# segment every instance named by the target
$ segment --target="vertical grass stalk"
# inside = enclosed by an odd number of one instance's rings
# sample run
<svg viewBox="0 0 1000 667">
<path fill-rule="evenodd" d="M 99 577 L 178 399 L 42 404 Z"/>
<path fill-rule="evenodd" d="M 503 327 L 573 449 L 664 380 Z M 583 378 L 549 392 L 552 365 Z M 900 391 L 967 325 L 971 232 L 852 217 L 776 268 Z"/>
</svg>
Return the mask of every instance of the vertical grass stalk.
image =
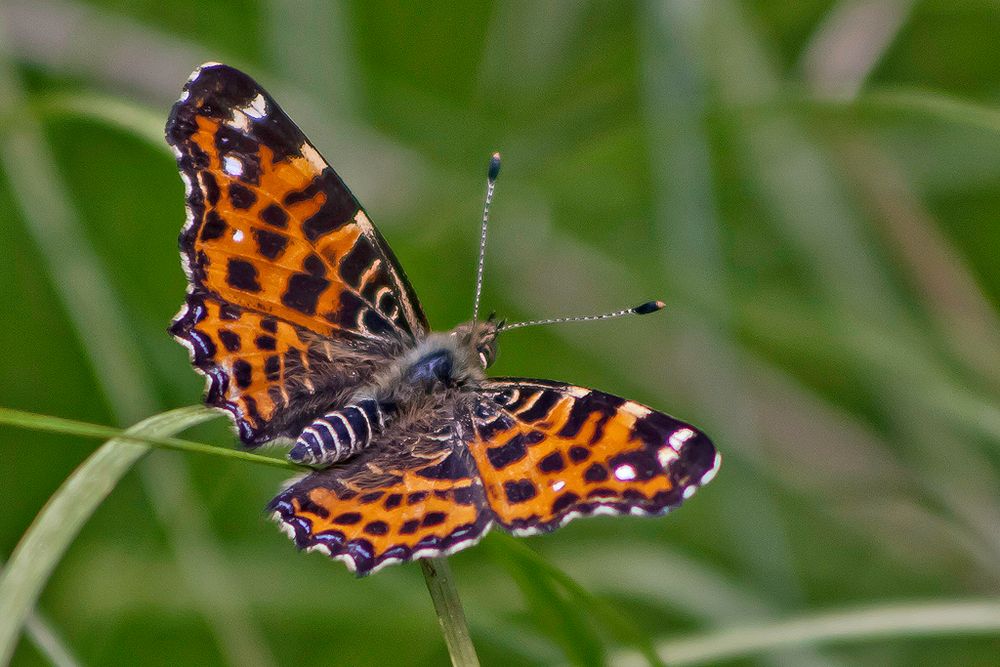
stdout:
<svg viewBox="0 0 1000 667">
<path fill-rule="evenodd" d="M 437 558 L 419 560 L 429 593 L 432 599 L 451 659 L 452 664 L 456 667 L 478 667 L 479 661 L 472 641 L 459 595 L 447 559 Z"/>
</svg>

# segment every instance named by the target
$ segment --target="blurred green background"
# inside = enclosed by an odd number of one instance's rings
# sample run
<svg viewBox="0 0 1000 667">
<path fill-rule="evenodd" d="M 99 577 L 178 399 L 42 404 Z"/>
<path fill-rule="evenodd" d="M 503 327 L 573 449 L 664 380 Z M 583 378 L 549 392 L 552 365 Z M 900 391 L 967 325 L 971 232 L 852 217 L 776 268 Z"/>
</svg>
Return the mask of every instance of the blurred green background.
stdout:
<svg viewBox="0 0 1000 667">
<path fill-rule="evenodd" d="M 715 662 L 724 646 L 736 645 L 732 665 L 996 664 L 1000 653 L 1000 261 L 1000 10 L 994 1 L 480 2 L 417 6 L 385 2 L 20 0 L 0 3 L 0 285 L 1 406 L 123 426 L 165 409 L 197 402 L 203 385 L 165 329 L 185 293 L 175 242 L 183 219 L 183 191 L 161 127 L 191 69 L 209 59 L 247 70 L 273 94 L 351 186 L 394 248 L 437 329 L 470 317 L 478 221 L 489 152 L 504 152 L 486 267 L 484 307 L 511 319 L 606 311 L 660 297 L 669 309 L 649 318 L 524 330 L 505 336 L 495 373 L 567 380 L 628 396 L 695 423 L 712 435 L 725 459 L 718 478 L 670 518 L 592 518 L 523 542 L 601 601 L 599 614 L 496 536 L 450 559 L 484 664 L 642 663 L 626 645 L 650 640 L 667 659 Z M 300 555 L 261 512 L 285 476 L 281 471 L 209 457 L 154 450 L 114 489 L 69 549 L 39 599 L 37 621 L 53 638 L 20 641 L 15 665 L 49 664 L 59 643 L 81 664 L 443 664 L 447 656 L 418 566 L 396 566 L 362 581 L 318 555 Z M 1 427 L 0 554 L 6 559 L 47 499 L 99 442 Z M 229 448 L 228 421 L 219 418 L 188 436 Z M 912 623 L 873 639 L 863 633 L 928 608 L 925 626 Z M 768 634 L 807 640 L 748 653 L 744 646 Z M 860 638 L 827 643 L 808 639 L 840 628 Z M 966 601 L 993 603 L 969 617 Z"/>
</svg>

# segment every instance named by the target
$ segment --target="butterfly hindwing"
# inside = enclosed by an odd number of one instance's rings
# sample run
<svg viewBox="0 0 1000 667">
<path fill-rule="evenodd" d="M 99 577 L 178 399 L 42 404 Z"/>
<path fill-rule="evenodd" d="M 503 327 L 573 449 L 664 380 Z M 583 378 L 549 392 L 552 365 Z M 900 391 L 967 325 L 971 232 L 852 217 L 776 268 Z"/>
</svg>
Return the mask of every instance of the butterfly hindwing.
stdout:
<svg viewBox="0 0 1000 667">
<path fill-rule="evenodd" d="M 286 321 L 226 303 L 200 289 L 188 294 L 186 304 L 170 328 L 170 332 L 189 348 L 193 366 L 207 377 L 206 404 L 226 410 L 233 417 L 241 440 L 249 447 L 259 446 L 277 437 L 295 438 L 314 416 L 332 403 L 344 402 L 360 382 L 370 377 L 393 349 L 389 342 L 378 344 L 358 340 L 348 347 L 340 341 L 321 339 L 311 332 Z"/>
<path fill-rule="evenodd" d="M 468 445 L 480 473 L 488 501 L 498 524 L 518 535 L 555 529 L 577 516 L 601 513 L 659 514 L 677 506 L 711 478 L 719 463 L 712 441 L 694 427 L 635 402 L 589 389 L 539 379 L 485 379 L 474 412 L 475 431 Z"/>
<path fill-rule="evenodd" d="M 282 491 L 269 505 L 270 510 L 300 548 L 321 551 L 334 558 L 342 560 L 360 576 L 373 572 L 388 564 L 448 554 L 476 543 L 490 528 L 492 519 L 475 466 L 454 430 L 454 424 L 440 420 L 433 431 L 394 429 L 386 432 L 358 457 L 311 474 Z"/>
<path fill-rule="evenodd" d="M 267 429 L 269 419 L 287 403 L 283 368 L 274 374 L 274 361 L 266 350 L 254 350 L 252 359 L 245 356 L 247 340 L 240 340 L 245 354 L 231 351 L 209 331 L 233 329 L 219 314 L 239 312 L 280 324 L 278 333 L 260 332 L 261 337 L 276 339 L 276 348 L 304 351 L 303 333 L 361 348 L 389 344 L 407 344 L 427 333 L 426 318 L 398 262 L 351 192 L 274 100 L 248 76 L 226 65 L 206 64 L 195 71 L 173 108 L 166 129 L 167 140 L 174 149 L 187 192 L 188 219 L 178 241 L 190 286 L 185 306 L 175 319 L 170 331 L 194 352 L 193 362 L 210 377 L 207 401 L 232 412 L 246 444 L 258 444 L 279 434 L 280 428 Z M 364 381 L 366 374 L 349 372 L 353 354 L 338 361 L 345 383 Z M 206 354 L 204 348 L 210 339 L 217 354 Z"/>
</svg>

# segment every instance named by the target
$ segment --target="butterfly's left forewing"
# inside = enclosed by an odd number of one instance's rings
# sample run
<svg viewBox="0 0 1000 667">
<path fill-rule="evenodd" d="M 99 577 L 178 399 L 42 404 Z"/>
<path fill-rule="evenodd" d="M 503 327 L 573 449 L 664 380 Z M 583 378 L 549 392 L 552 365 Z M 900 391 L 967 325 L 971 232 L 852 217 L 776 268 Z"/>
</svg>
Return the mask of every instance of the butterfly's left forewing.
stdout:
<svg viewBox="0 0 1000 667">
<path fill-rule="evenodd" d="M 640 404 L 594 390 L 550 381 L 502 378 L 485 380 L 473 409 L 474 432 L 467 443 L 479 471 L 489 504 L 498 523 L 518 535 L 552 530 L 579 516 L 603 513 L 660 514 L 678 506 L 714 474 L 720 461 L 712 442 L 694 427 Z"/>
<path fill-rule="evenodd" d="M 225 65 L 210 63 L 196 69 L 172 111 L 165 130 L 187 189 L 187 220 L 178 242 L 190 286 L 186 303 L 171 326 L 171 333 L 191 350 L 193 364 L 209 378 L 206 401 L 233 414 L 243 442 L 253 446 L 282 435 L 294 437 L 306 416 L 292 413 L 309 405 L 321 365 L 331 389 L 328 404 L 346 395 L 370 377 L 371 361 L 397 353 L 427 333 L 427 321 L 400 265 L 352 193 L 270 95 L 246 74 Z"/>
</svg>

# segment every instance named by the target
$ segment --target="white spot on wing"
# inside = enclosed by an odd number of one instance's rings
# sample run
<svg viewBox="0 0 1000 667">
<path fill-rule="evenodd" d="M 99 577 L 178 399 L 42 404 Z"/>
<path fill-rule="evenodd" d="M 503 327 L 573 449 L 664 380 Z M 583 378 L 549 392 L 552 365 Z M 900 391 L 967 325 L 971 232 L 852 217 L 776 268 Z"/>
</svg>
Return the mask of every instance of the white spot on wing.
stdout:
<svg viewBox="0 0 1000 667">
<path fill-rule="evenodd" d="M 712 468 L 703 475 L 699 483 L 702 485 L 709 483 L 716 475 L 721 465 L 721 455 L 717 453 Z"/>
<path fill-rule="evenodd" d="M 621 481 L 630 481 L 636 478 L 636 471 L 634 467 L 628 464 L 624 464 L 617 467 L 614 472 L 616 478 Z"/>
<path fill-rule="evenodd" d="M 258 93 L 256 97 L 245 107 L 241 109 L 242 112 L 251 117 L 258 120 L 263 119 L 267 114 L 266 102 L 262 94 Z"/>
<path fill-rule="evenodd" d="M 668 446 L 662 446 L 657 452 L 657 458 L 661 467 L 666 468 L 670 462 L 678 458 L 679 455 L 677 451 Z"/>
<path fill-rule="evenodd" d="M 327 164 L 326 162 L 313 146 L 306 142 L 304 142 L 300 147 L 300 151 L 309 163 L 318 171 L 322 171 L 326 168 Z"/>
<path fill-rule="evenodd" d="M 244 235 L 243 230 L 237 229 L 232 233 L 232 238 L 234 242 L 239 243 L 243 240 Z"/>
<path fill-rule="evenodd" d="M 242 132 L 247 132 L 250 127 L 250 120 L 247 114 L 243 113 L 239 110 L 234 109 L 230 119 L 226 120 L 226 124 Z"/>
<path fill-rule="evenodd" d="M 566 483 L 561 480 L 559 480 L 552 483 L 552 489 L 557 492 L 563 489 Z"/>
<path fill-rule="evenodd" d="M 679 451 L 685 442 L 694 436 L 695 432 L 689 428 L 680 428 L 669 436 L 669 443 L 672 448 Z"/>
<path fill-rule="evenodd" d="M 231 176 L 241 176 L 243 172 L 243 164 L 238 159 L 231 156 L 226 156 L 223 160 L 223 171 Z"/>
</svg>

